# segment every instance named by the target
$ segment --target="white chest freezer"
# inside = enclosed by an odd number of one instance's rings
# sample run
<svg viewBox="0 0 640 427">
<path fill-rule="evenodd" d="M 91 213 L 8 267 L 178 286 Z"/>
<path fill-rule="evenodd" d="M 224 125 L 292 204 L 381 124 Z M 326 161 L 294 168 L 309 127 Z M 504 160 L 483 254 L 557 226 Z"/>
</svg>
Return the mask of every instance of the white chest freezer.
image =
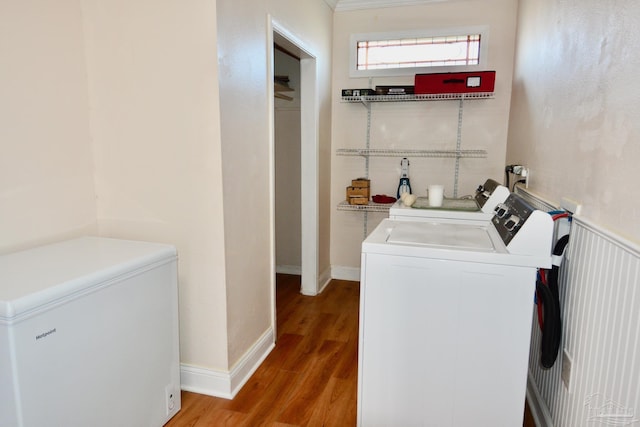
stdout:
<svg viewBox="0 0 640 427">
<path fill-rule="evenodd" d="M 176 250 L 170 245 L 92 237 L 85 237 L 6 255 L 0 257 L 0 426 L 18 427 L 163 426 L 180 408 L 180 396 Z"/>
</svg>

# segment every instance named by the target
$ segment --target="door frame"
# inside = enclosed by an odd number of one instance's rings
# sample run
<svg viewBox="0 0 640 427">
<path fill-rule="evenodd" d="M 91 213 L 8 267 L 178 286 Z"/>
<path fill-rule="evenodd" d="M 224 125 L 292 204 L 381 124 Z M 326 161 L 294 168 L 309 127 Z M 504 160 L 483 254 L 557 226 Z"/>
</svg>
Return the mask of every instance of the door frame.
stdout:
<svg viewBox="0 0 640 427">
<path fill-rule="evenodd" d="M 318 277 L 319 223 L 319 110 L 317 82 L 317 65 L 316 56 L 303 42 L 284 26 L 269 16 L 267 28 L 268 72 L 268 94 L 273 101 L 274 58 L 273 49 L 274 42 L 283 43 L 300 57 L 300 81 L 301 159 L 301 287 L 300 292 L 305 295 L 315 296 L 319 291 Z M 275 150 L 274 102 L 269 102 L 270 128 L 270 175 L 271 247 L 273 313 L 275 326 Z"/>
</svg>

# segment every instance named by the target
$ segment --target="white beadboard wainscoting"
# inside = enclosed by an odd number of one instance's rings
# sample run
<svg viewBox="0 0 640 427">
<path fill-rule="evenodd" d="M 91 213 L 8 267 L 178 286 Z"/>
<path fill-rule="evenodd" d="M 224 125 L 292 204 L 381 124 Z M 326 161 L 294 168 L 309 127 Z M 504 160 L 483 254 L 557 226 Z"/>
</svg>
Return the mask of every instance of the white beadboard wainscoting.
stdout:
<svg viewBox="0 0 640 427">
<path fill-rule="evenodd" d="M 640 247 L 577 216 L 573 219 L 569 244 L 559 277 L 559 286 L 563 321 L 562 330 L 563 336 L 557 360 L 552 369 L 543 369 L 540 364 L 540 331 L 534 308 L 527 397 L 538 426 L 576 427 L 591 426 L 640 426 L 640 293 L 638 289 L 640 276 Z M 562 381 L 562 368 L 570 359 L 568 386 Z M 543 209 L 551 206 L 538 198 L 536 207 Z"/>
</svg>

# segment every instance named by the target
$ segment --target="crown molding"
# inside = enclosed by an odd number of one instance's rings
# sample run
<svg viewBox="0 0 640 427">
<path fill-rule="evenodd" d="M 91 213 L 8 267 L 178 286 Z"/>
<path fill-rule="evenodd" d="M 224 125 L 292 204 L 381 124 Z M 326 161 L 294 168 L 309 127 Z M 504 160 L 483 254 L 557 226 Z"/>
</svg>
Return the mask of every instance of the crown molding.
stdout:
<svg viewBox="0 0 640 427">
<path fill-rule="evenodd" d="M 338 0 L 324 0 L 330 7 L 333 10 L 335 10 Z"/>
<path fill-rule="evenodd" d="M 409 6 L 422 5 L 432 3 L 444 2 L 450 0 L 324 0 L 328 3 L 336 3 L 334 10 L 337 12 L 365 9 Z"/>
</svg>

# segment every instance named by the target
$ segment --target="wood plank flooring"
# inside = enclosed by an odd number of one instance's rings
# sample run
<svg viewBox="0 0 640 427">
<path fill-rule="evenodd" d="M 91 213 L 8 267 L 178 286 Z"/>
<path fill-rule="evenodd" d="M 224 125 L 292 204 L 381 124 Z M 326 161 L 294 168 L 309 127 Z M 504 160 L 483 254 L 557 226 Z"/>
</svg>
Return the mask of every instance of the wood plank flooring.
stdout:
<svg viewBox="0 0 640 427">
<path fill-rule="evenodd" d="M 275 348 L 234 399 L 228 400 L 182 391 L 182 409 L 165 427 L 215 427 L 219 426 L 248 427 L 260 426 L 277 427 L 347 427 L 356 425 L 358 315 L 359 293 L 359 284 L 355 282 L 333 280 L 324 292 L 314 298 L 300 294 L 300 276 L 282 275 L 277 276 L 277 342 Z M 532 421 L 529 425 L 526 418 L 524 426 L 533 426 Z"/>
</svg>

